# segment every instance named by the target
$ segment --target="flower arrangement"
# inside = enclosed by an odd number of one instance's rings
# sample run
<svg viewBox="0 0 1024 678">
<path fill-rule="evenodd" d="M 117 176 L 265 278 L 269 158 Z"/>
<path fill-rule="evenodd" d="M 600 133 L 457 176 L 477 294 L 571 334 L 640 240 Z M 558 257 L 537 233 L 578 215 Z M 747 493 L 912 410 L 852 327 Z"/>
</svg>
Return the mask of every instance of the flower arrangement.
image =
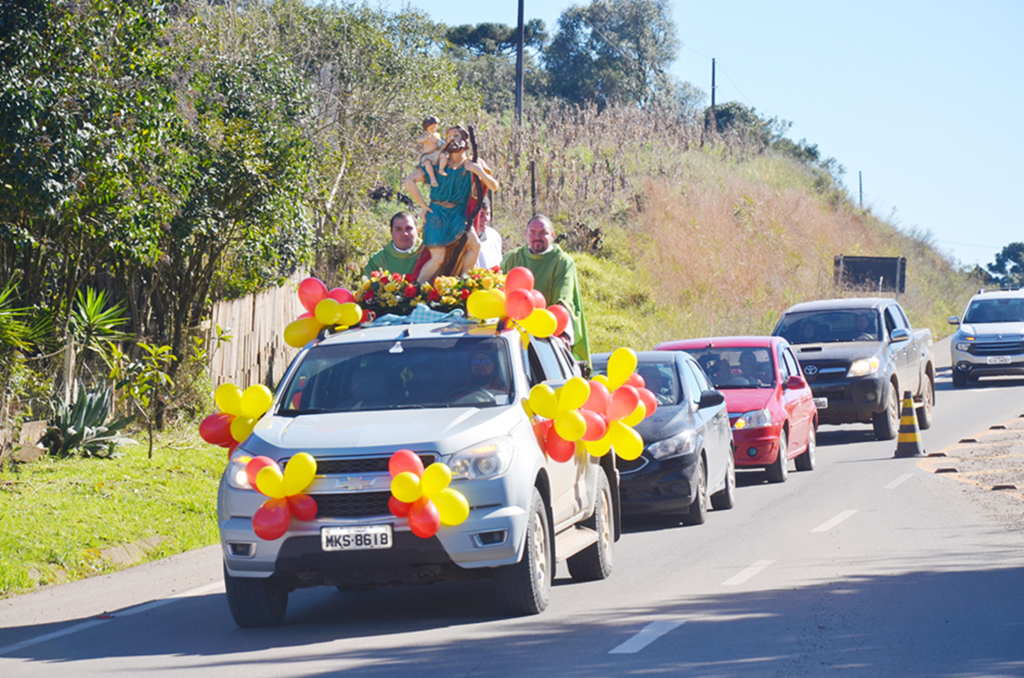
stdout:
<svg viewBox="0 0 1024 678">
<path fill-rule="evenodd" d="M 383 270 L 373 271 L 368 278 L 364 277 L 360 287 L 353 295 L 361 307 L 373 312 L 378 316 L 386 314 L 407 315 L 420 304 L 425 304 L 434 311 L 449 312 L 456 309 L 466 310 L 466 301 L 474 290 L 504 289 L 505 277 L 498 266 L 491 269 L 476 268 L 461 277 L 439 276 L 431 283 L 418 283 L 411 274 L 404 275 Z"/>
</svg>

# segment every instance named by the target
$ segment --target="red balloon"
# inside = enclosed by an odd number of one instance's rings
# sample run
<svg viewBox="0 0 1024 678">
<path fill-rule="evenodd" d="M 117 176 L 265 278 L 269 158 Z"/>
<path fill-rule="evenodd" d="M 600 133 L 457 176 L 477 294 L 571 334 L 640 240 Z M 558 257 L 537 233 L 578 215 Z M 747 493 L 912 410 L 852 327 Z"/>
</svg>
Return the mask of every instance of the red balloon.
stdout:
<svg viewBox="0 0 1024 678">
<path fill-rule="evenodd" d="M 505 304 L 506 315 L 514 320 L 522 320 L 528 317 L 534 311 L 534 299 L 529 290 L 519 288 L 507 294 Z"/>
<path fill-rule="evenodd" d="M 640 400 L 645 406 L 646 411 L 645 418 L 650 416 L 654 413 L 658 406 L 657 398 L 653 392 L 645 388 L 640 388 L 638 391 Z"/>
<path fill-rule="evenodd" d="M 534 307 L 537 308 L 542 309 L 547 306 L 547 302 L 543 294 L 538 290 L 534 289 L 529 291 L 534 299 Z"/>
<path fill-rule="evenodd" d="M 608 388 L 602 383 L 595 381 L 590 381 L 590 395 L 587 400 L 582 406 L 583 409 L 602 414 L 606 414 L 610 394 Z"/>
<path fill-rule="evenodd" d="M 314 519 L 317 513 L 318 507 L 316 502 L 310 495 L 304 494 L 299 494 L 286 497 L 289 509 L 293 517 L 301 521 L 310 521 Z"/>
<path fill-rule="evenodd" d="M 429 538 L 434 536 L 437 532 L 441 524 L 439 513 L 435 505 L 428 498 L 424 497 L 413 503 L 409 513 L 409 525 L 412 532 L 417 536 L 423 538 Z"/>
<path fill-rule="evenodd" d="M 590 410 L 582 409 L 578 411 L 580 412 L 587 424 L 586 431 L 582 438 L 585 441 L 595 441 L 601 439 L 607 432 L 607 421 L 604 415 L 598 413 Z"/>
<path fill-rule="evenodd" d="M 403 472 L 410 472 L 419 477 L 423 476 L 424 467 L 420 458 L 410 450 L 403 449 L 394 453 L 389 461 L 389 470 L 392 478 Z"/>
<path fill-rule="evenodd" d="M 246 466 L 246 476 L 250 486 L 255 490 L 259 491 L 256 482 L 256 477 L 261 469 L 268 466 L 276 465 L 276 462 L 268 457 L 262 456 L 257 456 L 248 462 Z"/>
<path fill-rule="evenodd" d="M 363 309 L 362 316 L 360 322 L 362 323 L 366 323 L 371 321 L 375 318 L 375 314 L 367 309 Z"/>
<path fill-rule="evenodd" d="M 624 383 L 637 389 L 645 388 L 645 381 L 643 377 L 638 373 L 635 372 L 629 376 Z"/>
<path fill-rule="evenodd" d="M 408 517 L 410 511 L 413 505 L 412 503 L 402 502 L 393 496 L 389 498 L 388 506 L 389 504 L 389 509 L 394 516 L 399 517 Z"/>
<path fill-rule="evenodd" d="M 574 456 L 576 447 L 575 442 L 567 441 L 560 437 L 553 427 L 548 432 L 545 448 L 550 458 L 556 462 L 563 463 L 571 460 Z"/>
<path fill-rule="evenodd" d="M 547 307 L 547 310 L 555 316 L 556 320 L 556 328 L 554 333 L 555 337 L 561 335 L 570 322 L 570 315 L 567 309 L 560 304 L 553 304 Z"/>
<path fill-rule="evenodd" d="M 297 319 L 300 319 L 298 320 L 314 317 L 314 313 L 310 312 L 307 311 L 299 315 Z"/>
<path fill-rule="evenodd" d="M 538 444 L 543 448 L 545 445 L 545 441 L 548 433 L 552 428 L 554 421 L 547 419 L 543 419 L 533 424 L 534 431 Z"/>
<path fill-rule="evenodd" d="M 535 281 L 533 273 L 528 269 L 524 267 L 515 267 L 506 274 L 505 288 L 506 296 L 510 292 L 517 289 L 532 290 L 534 287 Z"/>
<path fill-rule="evenodd" d="M 202 421 L 199 427 L 199 432 L 202 439 L 211 444 L 221 446 L 228 446 L 233 439 L 230 432 L 230 426 L 235 416 L 233 415 L 221 412 L 207 417 Z"/>
<path fill-rule="evenodd" d="M 286 533 L 290 525 L 291 516 L 287 500 L 283 499 L 269 499 L 257 510 L 252 519 L 253 529 L 257 536 L 265 540 L 276 540 Z"/>
<path fill-rule="evenodd" d="M 298 294 L 301 305 L 310 313 L 314 313 L 318 303 L 328 296 L 328 291 L 325 284 L 317 278 L 309 277 L 300 282 L 298 289 Z"/>
<path fill-rule="evenodd" d="M 637 390 L 631 386 L 624 385 L 615 390 L 611 395 L 608 405 L 607 414 L 609 420 L 616 421 L 624 418 L 628 416 L 635 410 L 639 400 L 639 394 Z"/>
<path fill-rule="evenodd" d="M 351 292 L 344 288 L 334 288 L 329 291 L 327 296 L 341 304 L 355 301 L 354 297 Z"/>
</svg>

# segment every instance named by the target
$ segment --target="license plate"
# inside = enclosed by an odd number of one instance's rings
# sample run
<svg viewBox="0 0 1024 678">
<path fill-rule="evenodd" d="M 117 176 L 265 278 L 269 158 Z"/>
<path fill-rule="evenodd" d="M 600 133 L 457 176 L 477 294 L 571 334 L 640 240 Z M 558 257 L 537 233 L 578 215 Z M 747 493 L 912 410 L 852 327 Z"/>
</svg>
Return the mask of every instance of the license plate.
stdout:
<svg viewBox="0 0 1024 678">
<path fill-rule="evenodd" d="M 817 409 L 827 409 L 828 405 L 828 399 L 825 397 L 814 397 L 813 401 Z"/>
<path fill-rule="evenodd" d="M 322 551 L 339 551 L 377 549 L 391 549 L 393 541 L 391 525 L 374 525 L 372 526 L 335 527 L 325 527 L 321 529 Z"/>
<path fill-rule="evenodd" d="M 987 364 L 991 365 L 1004 364 L 1011 364 L 1011 356 L 991 356 L 987 358 Z"/>
</svg>

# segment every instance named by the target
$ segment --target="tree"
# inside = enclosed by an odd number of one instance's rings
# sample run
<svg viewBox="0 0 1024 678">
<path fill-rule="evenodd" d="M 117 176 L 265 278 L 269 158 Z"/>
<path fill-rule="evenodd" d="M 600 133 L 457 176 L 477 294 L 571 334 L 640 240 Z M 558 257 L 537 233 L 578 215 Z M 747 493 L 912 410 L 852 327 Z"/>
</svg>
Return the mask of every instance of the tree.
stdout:
<svg viewBox="0 0 1024 678">
<path fill-rule="evenodd" d="M 1005 246 L 995 257 L 995 261 L 987 266 L 988 270 L 997 275 L 993 275 L 993 282 L 1005 287 L 1020 288 L 1024 287 L 1024 242 L 1014 242 Z"/>
<path fill-rule="evenodd" d="M 632 103 L 642 107 L 658 104 L 671 104 L 674 97 L 673 81 L 666 71 L 676 57 L 678 42 L 668 0 L 594 0 L 590 5 L 569 7 L 559 18 L 557 32 L 545 54 L 545 65 L 550 77 L 551 93 L 572 103 L 596 102 L 601 106 L 619 103 Z"/>
<path fill-rule="evenodd" d="M 514 56 L 517 48 L 517 29 L 508 25 L 492 23 L 483 23 L 475 25 L 460 25 L 447 30 L 446 37 L 452 44 L 463 48 L 478 56 L 486 55 L 491 56 Z M 538 51 L 542 49 L 547 39 L 544 22 L 539 19 L 532 19 L 524 24 L 524 47 Z"/>
</svg>

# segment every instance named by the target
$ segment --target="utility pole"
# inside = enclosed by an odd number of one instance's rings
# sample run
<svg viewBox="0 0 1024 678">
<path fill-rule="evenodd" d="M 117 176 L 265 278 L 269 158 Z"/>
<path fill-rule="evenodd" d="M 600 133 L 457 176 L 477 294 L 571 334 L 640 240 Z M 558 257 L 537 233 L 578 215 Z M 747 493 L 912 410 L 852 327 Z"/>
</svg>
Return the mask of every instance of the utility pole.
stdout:
<svg viewBox="0 0 1024 678">
<path fill-rule="evenodd" d="M 710 123 L 713 133 L 717 133 L 717 125 L 715 116 L 716 88 L 715 71 L 716 61 L 713 57 L 712 60 L 711 91 Z"/>
<path fill-rule="evenodd" d="M 518 5 L 517 51 L 516 68 L 515 113 L 517 125 L 521 126 L 522 122 L 523 90 L 524 82 L 524 70 L 523 66 L 524 58 L 524 0 L 519 0 Z"/>
<path fill-rule="evenodd" d="M 859 189 L 859 208 L 863 210 L 863 188 L 862 175 L 862 171 L 858 171 Z"/>
</svg>

